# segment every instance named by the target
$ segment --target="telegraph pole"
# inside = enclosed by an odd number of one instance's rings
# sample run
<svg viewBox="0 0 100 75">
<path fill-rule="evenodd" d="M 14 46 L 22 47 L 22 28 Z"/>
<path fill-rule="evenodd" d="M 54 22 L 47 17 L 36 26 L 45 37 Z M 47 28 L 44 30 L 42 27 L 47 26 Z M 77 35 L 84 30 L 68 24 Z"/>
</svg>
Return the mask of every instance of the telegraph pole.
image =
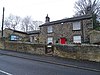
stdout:
<svg viewBox="0 0 100 75">
<path fill-rule="evenodd" d="M 3 49 L 5 49 L 5 41 L 4 37 L 3 32 L 4 20 L 4 14 L 5 8 L 3 6 L 3 10 L 2 21 L 2 39 L 3 45 Z"/>
<path fill-rule="evenodd" d="M 3 6 L 3 10 L 2 21 L 2 40 L 3 38 L 3 32 L 4 20 L 4 14 L 5 8 Z"/>
</svg>

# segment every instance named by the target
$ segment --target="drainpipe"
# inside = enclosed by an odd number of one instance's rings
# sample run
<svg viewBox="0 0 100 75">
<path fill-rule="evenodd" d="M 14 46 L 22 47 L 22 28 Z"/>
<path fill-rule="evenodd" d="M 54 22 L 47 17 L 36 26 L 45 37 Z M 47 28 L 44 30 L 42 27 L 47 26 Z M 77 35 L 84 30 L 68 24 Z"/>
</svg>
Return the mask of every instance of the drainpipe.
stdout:
<svg viewBox="0 0 100 75">
<path fill-rule="evenodd" d="M 96 14 L 92 14 L 93 24 L 93 29 L 95 29 L 97 27 L 96 22 Z"/>
<path fill-rule="evenodd" d="M 81 22 L 82 26 L 81 24 L 82 32 L 82 43 L 84 43 L 84 32 L 83 21 Z"/>
</svg>

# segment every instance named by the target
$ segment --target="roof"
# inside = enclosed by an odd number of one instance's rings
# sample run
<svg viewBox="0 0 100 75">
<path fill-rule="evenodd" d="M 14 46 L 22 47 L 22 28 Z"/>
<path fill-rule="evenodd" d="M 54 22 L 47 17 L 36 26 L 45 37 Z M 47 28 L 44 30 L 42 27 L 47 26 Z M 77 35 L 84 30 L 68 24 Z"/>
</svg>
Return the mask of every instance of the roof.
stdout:
<svg viewBox="0 0 100 75">
<path fill-rule="evenodd" d="M 15 30 L 8 28 L 5 29 L 10 30 L 18 33 L 27 34 L 26 32 L 22 32 L 22 31 Z"/>
<path fill-rule="evenodd" d="M 92 18 L 92 15 L 85 15 L 81 16 L 75 17 L 64 19 L 59 20 L 50 22 L 49 23 L 45 23 L 39 26 L 39 27 L 51 25 L 63 23 L 67 22 L 71 22 L 81 20 L 88 19 Z"/>
<path fill-rule="evenodd" d="M 27 32 L 28 35 L 35 34 L 39 34 L 40 32 L 40 30 L 33 30 L 35 31 L 31 31 Z"/>
<path fill-rule="evenodd" d="M 36 30 L 27 32 L 24 32 L 16 30 L 10 29 L 11 28 L 7 28 L 5 29 L 10 30 L 18 33 L 30 35 L 33 34 L 39 34 L 40 32 L 40 30 Z"/>
</svg>

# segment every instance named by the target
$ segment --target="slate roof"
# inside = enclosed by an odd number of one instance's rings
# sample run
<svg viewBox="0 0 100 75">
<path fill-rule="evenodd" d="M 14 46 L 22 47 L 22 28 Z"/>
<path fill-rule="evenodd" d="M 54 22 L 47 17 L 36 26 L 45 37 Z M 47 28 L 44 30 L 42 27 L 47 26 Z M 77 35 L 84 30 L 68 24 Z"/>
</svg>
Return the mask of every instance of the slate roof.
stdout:
<svg viewBox="0 0 100 75">
<path fill-rule="evenodd" d="M 40 32 L 40 30 L 36 30 L 27 32 L 20 31 L 7 28 L 6 29 L 19 33 L 28 35 L 35 34 L 39 34 Z"/>
<path fill-rule="evenodd" d="M 67 22 L 72 22 L 80 20 L 88 19 L 92 18 L 92 15 L 85 15 L 81 16 L 75 17 L 64 19 L 59 20 L 50 22 L 49 23 L 45 23 L 39 26 L 39 27 L 51 25 L 59 24 Z"/>
<path fill-rule="evenodd" d="M 8 28 L 5 29 L 10 30 L 18 33 L 27 34 L 26 32 L 22 32 L 22 31 L 15 30 Z"/>
<path fill-rule="evenodd" d="M 28 35 L 35 34 L 39 34 L 40 32 L 40 30 L 33 30 L 35 31 L 31 31 L 27 32 Z"/>
</svg>

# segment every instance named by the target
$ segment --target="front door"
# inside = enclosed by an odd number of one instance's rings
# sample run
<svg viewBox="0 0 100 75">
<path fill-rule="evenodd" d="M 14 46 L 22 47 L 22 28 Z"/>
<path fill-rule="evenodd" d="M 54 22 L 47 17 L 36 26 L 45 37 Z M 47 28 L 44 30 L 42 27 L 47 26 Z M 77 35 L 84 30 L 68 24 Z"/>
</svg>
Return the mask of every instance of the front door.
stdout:
<svg viewBox="0 0 100 75">
<path fill-rule="evenodd" d="M 66 44 L 66 38 L 60 38 L 60 44 Z"/>
</svg>

